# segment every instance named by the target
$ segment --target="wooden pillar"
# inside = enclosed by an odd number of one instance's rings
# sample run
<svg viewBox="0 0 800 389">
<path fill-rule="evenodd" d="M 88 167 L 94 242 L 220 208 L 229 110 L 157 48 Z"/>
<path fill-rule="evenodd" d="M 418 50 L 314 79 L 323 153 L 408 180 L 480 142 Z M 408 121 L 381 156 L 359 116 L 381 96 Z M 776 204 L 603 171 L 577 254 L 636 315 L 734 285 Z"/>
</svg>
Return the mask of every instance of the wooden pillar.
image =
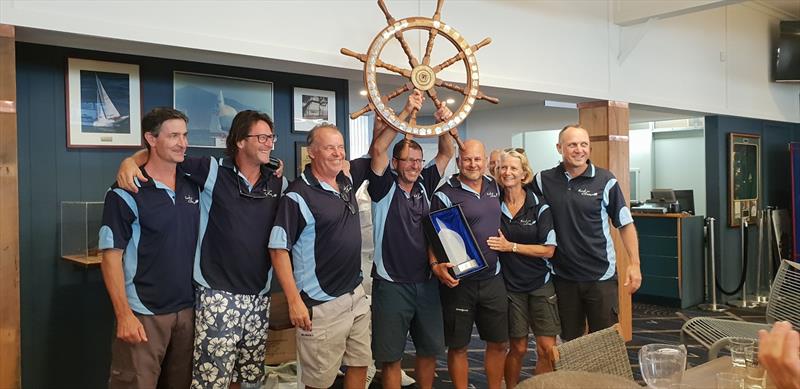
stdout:
<svg viewBox="0 0 800 389">
<path fill-rule="evenodd" d="M 19 237 L 17 130 L 16 95 L 15 31 L 13 26 L 0 24 L 0 388 L 21 388 L 20 305 Z"/>
<path fill-rule="evenodd" d="M 591 160 L 596 166 L 608 169 L 615 175 L 629 205 L 630 182 L 629 163 L 629 112 L 628 103 L 612 101 L 597 101 L 578 104 L 579 124 L 590 133 L 591 145 Z M 625 339 L 629 341 L 632 339 L 632 313 L 631 298 L 623 285 L 629 259 L 618 232 L 612 228 L 612 237 L 615 247 L 617 262 L 617 272 L 619 281 L 619 318 L 621 331 Z"/>
</svg>

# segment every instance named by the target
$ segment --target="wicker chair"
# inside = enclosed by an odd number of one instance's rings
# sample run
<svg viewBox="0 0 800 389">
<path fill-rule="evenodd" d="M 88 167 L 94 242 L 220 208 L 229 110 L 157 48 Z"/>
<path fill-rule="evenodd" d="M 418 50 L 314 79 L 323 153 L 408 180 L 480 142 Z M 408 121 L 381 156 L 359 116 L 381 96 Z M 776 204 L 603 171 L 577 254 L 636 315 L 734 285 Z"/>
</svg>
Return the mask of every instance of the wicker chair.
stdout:
<svg viewBox="0 0 800 389">
<path fill-rule="evenodd" d="M 769 330 L 775 321 L 789 321 L 795 329 L 800 329 L 800 264 L 783 260 L 771 288 L 766 312 L 767 324 L 743 322 L 739 321 L 709 317 L 699 317 L 688 320 L 682 327 L 681 336 L 683 343 L 687 343 L 684 335 L 688 335 L 709 349 L 708 356 L 709 360 L 716 358 L 720 349 L 728 344 L 732 337 L 743 337 L 756 339 L 758 331 L 762 329 Z"/>
<path fill-rule="evenodd" d="M 614 375 L 633 380 L 632 372 L 624 340 L 619 332 L 618 324 L 609 328 L 592 333 L 553 347 L 554 365 L 555 370 L 579 371 Z"/>
</svg>

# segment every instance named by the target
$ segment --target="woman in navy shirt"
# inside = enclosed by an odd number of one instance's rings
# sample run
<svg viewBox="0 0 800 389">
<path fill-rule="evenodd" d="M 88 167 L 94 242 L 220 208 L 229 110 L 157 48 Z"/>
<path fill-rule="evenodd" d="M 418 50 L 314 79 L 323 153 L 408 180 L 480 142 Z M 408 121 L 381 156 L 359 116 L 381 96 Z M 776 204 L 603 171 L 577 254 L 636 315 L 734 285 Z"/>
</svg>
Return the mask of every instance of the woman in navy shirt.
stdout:
<svg viewBox="0 0 800 389">
<path fill-rule="evenodd" d="M 503 186 L 501 226 L 499 236 L 489 238 L 488 243 L 490 248 L 500 253 L 501 267 L 509 298 L 509 324 L 510 346 L 505 365 L 505 376 L 507 387 L 513 388 L 518 381 L 523 359 L 527 350 L 529 328 L 536 336 L 537 360 L 535 375 L 551 371 L 551 351 L 556 342 L 556 336 L 560 334 L 560 323 L 557 310 L 557 299 L 551 278 L 553 273 L 548 258 L 552 257 L 556 247 L 556 238 L 549 207 L 544 200 L 525 187 L 533 178 L 533 173 L 523 149 L 508 149 L 502 153 L 498 179 Z"/>
</svg>

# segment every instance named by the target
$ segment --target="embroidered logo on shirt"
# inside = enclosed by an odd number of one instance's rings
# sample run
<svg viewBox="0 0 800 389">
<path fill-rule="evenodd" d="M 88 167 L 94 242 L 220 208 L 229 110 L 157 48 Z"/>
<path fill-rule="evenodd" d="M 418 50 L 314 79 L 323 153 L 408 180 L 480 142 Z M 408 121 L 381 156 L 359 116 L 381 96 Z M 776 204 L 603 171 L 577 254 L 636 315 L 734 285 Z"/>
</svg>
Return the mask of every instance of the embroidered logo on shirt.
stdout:
<svg viewBox="0 0 800 389">
<path fill-rule="evenodd" d="M 189 195 L 185 195 L 185 200 L 186 200 L 188 204 L 196 204 L 200 201 L 196 199 L 193 196 Z"/>
<path fill-rule="evenodd" d="M 485 195 L 489 197 L 495 198 L 499 197 L 499 193 L 497 192 L 491 191 L 493 192 L 486 192 Z"/>
<path fill-rule="evenodd" d="M 265 192 L 265 196 L 268 197 L 273 198 L 277 198 L 275 197 L 279 196 L 270 189 L 269 189 Z"/>
<path fill-rule="evenodd" d="M 589 197 L 597 196 L 598 194 L 598 192 L 590 192 L 586 189 L 579 189 L 578 191 L 581 195 Z"/>
<path fill-rule="evenodd" d="M 422 198 L 422 193 L 417 192 L 419 193 L 414 193 L 412 196 L 412 197 L 414 200 L 418 200 Z"/>
<path fill-rule="evenodd" d="M 536 222 L 536 220 L 530 219 L 522 219 L 518 222 L 522 225 L 525 226 L 530 226 L 535 224 Z"/>
</svg>

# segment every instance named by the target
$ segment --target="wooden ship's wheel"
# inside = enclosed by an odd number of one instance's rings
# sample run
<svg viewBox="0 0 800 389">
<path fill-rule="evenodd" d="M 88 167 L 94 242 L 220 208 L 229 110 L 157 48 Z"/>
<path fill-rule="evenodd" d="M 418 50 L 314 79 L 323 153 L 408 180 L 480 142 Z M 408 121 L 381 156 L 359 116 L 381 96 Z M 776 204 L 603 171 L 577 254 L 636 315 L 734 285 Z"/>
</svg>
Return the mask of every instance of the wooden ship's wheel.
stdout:
<svg viewBox="0 0 800 389">
<path fill-rule="evenodd" d="M 492 41 L 488 37 L 477 44 L 469 45 L 465 38 L 451 26 L 440 20 L 444 0 L 438 0 L 435 13 L 432 18 L 422 17 L 410 17 L 396 21 L 389 12 L 383 0 L 378 0 L 378 5 L 387 18 L 388 26 L 379 32 L 372 41 L 366 54 L 361 54 L 345 48 L 340 49 L 342 54 L 353 57 L 364 63 L 364 78 L 369 104 L 349 116 L 353 119 L 373 110 L 381 119 L 396 130 L 404 133 L 409 137 L 431 137 L 438 136 L 456 127 L 467 118 L 477 100 L 484 100 L 497 104 L 500 100 L 484 95 L 479 89 L 479 74 L 475 52 Z M 408 117 L 402 114 L 397 115 L 387 102 L 416 88 L 426 93 L 437 109 L 445 104 L 440 100 L 436 90 L 438 86 L 461 93 L 463 99 L 457 109 L 450 109 L 453 113 L 449 120 L 429 125 L 421 125 L 416 122 L 417 110 L 412 111 Z M 379 89 L 376 77 L 376 68 L 383 68 L 404 77 L 409 80 L 402 86 L 383 96 Z M 397 40 L 408 58 L 410 69 L 396 66 L 382 61 L 380 57 L 385 45 L 393 39 Z M 440 34 L 456 47 L 457 54 L 433 67 L 430 63 L 435 38 Z M 429 34 L 424 56 L 421 61 L 415 56 L 403 35 L 406 30 L 428 30 Z M 462 62 L 466 70 L 466 81 L 464 86 L 444 81 L 437 77 L 437 73 L 458 62 Z"/>
</svg>

